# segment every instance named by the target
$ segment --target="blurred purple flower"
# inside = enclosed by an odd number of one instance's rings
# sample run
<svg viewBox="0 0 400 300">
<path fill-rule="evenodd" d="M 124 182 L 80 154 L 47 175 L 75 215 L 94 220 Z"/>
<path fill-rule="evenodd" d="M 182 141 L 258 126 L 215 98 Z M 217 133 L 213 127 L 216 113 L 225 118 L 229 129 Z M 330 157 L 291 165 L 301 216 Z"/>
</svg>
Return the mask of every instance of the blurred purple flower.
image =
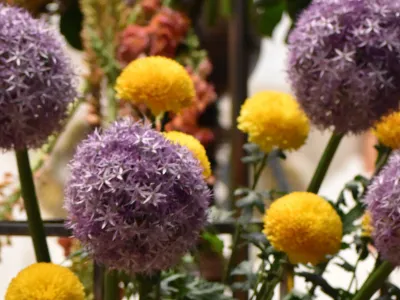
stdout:
<svg viewBox="0 0 400 300">
<path fill-rule="evenodd" d="M 102 133 L 96 131 L 81 143 L 70 165 L 71 176 L 66 189 L 66 206 L 69 216 L 68 226 L 73 229 L 74 236 L 84 244 L 95 259 L 109 267 L 137 273 L 148 273 L 169 268 L 176 263 L 185 252 L 195 245 L 199 232 L 206 222 L 207 210 L 210 198 L 210 192 L 203 178 L 199 161 L 184 147 L 171 144 L 163 135 L 146 125 L 124 121 L 115 123 Z"/>
<path fill-rule="evenodd" d="M 314 124 L 322 128 L 334 127 L 337 132 L 345 133 L 349 132 L 357 133 L 370 128 L 373 123 L 393 109 L 397 109 L 400 95 L 400 2 L 389 0 L 315 0 L 301 15 L 294 29 L 289 38 L 289 77 L 296 96 L 305 111 Z"/>
<path fill-rule="evenodd" d="M 368 207 L 367 208 L 371 215 L 373 227 L 373 237 L 375 246 L 383 258 L 396 265 L 400 265 L 400 183 L 400 152 L 396 151 L 391 157 L 387 165 L 373 181 L 369 187 L 365 200 L 364 200 Z"/>
<path fill-rule="evenodd" d="M 73 81 L 74 75 L 68 58 L 64 53 L 61 38 L 50 29 L 44 22 L 33 19 L 25 10 L 6 6 L 0 4 L 0 148 L 7 149 L 22 149 L 26 147 L 33 148 L 41 146 L 53 132 L 61 128 L 60 121 L 65 117 L 68 104 L 72 102 L 76 94 Z"/>
</svg>

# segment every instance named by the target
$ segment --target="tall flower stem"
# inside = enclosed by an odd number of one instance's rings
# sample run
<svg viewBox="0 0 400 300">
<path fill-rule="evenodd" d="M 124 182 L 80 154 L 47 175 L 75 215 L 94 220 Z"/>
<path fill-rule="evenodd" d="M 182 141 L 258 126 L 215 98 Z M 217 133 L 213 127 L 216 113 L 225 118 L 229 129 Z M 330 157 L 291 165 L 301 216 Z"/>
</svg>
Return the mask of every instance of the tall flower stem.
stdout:
<svg viewBox="0 0 400 300">
<path fill-rule="evenodd" d="M 232 248 L 231 246 L 232 252 L 230 258 L 228 262 L 225 274 L 224 281 L 226 283 L 228 283 L 230 279 L 230 274 L 234 266 L 234 264 L 238 248 L 240 237 L 242 230 L 242 225 L 237 222 L 236 221 L 235 229 L 232 242 Z M 264 154 L 262 159 L 260 163 L 254 167 L 254 174 L 253 183 L 251 189 L 255 191 L 255 189 L 268 160 L 268 154 Z"/>
<path fill-rule="evenodd" d="M 360 300 L 371 299 L 375 293 L 385 282 L 387 278 L 391 273 L 394 269 L 394 266 L 390 263 L 385 261 L 377 267 L 370 275 L 365 282 L 361 288 L 356 294 L 353 300 Z"/>
<path fill-rule="evenodd" d="M 118 272 L 114 270 L 106 272 L 104 279 L 105 279 L 104 286 L 105 284 L 105 289 L 104 300 L 115 300 L 119 299 L 118 296 L 119 292 L 118 283 L 119 283 L 118 278 Z"/>
<path fill-rule="evenodd" d="M 51 261 L 46 239 L 44 227 L 41 216 L 36 194 L 28 153 L 26 149 L 16 151 L 16 157 L 19 174 L 22 195 L 26 212 L 27 213 L 29 230 L 33 243 L 37 262 L 49 262 Z"/>
<path fill-rule="evenodd" d="M 333 133 L 328 143 L 320 160 L 316 170 L 308 187 L 307 191 L 313 193 L 318 193 L 319 190 L 327 172 L 338 147 L 343 137 L 343 134 L 339 134 Z"/>
<path fill-rule="evenodd" d="M 389 149 L 385 149 L 378 158 L 376 164 L 375 171 L 373 175 L 370 180 L 379 174 L 379 173 L 386 163 L 391 154 L 392 150 L 388 148 Z M 318 275 L 322 276 L 322 275 L 325 271 L 326 267 L 327 269 L 328 262 L 322 265 L 318 272 Z M 314 293 L 317 286 L 314 284 L 311 289 L 310 292 L 311 297 Z M 367 188 L 363 193 L 360 198 L 363 198 L 367 190 Z"/>
<path fill-rule="evenodd" d="M 309 185 L 306 191 L 313 193 L 318 193 L 333 158 L 344 135 L 340 134 L 333 133 L 324 151 L 316 169 Z M 310 294 L 313 295 L 317 286 L 314 284 L 310 290 Z M 325 264 L 320 272 L 322 274 L 325 270 L 326 266 Z"/>
</svg>

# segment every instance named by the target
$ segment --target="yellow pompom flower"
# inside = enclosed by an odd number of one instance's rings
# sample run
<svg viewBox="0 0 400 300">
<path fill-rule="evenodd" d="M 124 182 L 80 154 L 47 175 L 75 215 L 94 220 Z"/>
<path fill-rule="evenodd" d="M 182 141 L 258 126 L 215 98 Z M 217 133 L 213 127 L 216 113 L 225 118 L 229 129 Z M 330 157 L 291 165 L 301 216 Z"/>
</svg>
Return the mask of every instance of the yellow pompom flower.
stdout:
<svg viewBox="0 0 400 300">
<path fill-rule="evenodd" d="M 193 102 L 195 95 L 194 83 L 185 68 L 177 62 L 169 58 L 158 56 L 151 56 L 140 58 L 133 61 L 125 68 L 117 79 L 116 86 L 117 96 L 121 99 L 128 100 L 135 104 L 145 104 L 152 112 L 157 117 L 160 113 L 169 111 L 177 113 L 182 109 L 191 105 Z"/>
<path fill-rule="evenodd" d="M 362 217 L 361 226 L 361 235 L 365 237 L 371 237 L 372 233 L 374 228 L 373 228 L 371 215 L 367 210 Z"/>
<path fill-rule="evenodd" d="M 342 232 L 342 223 L 340 217 L 332 206 L 324 199 L 316 194 L 305 192 L 294 192 L 274 201 L 268 209 L 264 218 L 264 233 L 272 245 L 275 249 L 286 253 L 291 263 L 310 263 L 314 265 L 324 261 L 327 255 L 332 255 L 338 252 L 341 246 Z"/>
<path fill-rule="evenodd" d="M 202 144 L 196 138 L 191 135 L 176 131 L 165 132 L 164 134 L 167 139 L 173 143 L 186 147 L 193 153 L 194 157 L 198 159 L 203 170 L 203 174 L 205 178 L 211 177 L 211 168 L 209 160 L 207 156 L 206 151 Z"/>
<path fill-rule="evenodd" d="M 393 149 L 400 149 L 400 112 L 395 112 L 383 117 L 376 125 L 374 132 L 380 142 L 384 145 Z"/>
<path fill-rule="evenodd" d="M 294 150 L 300 148 L 305 142 L 309 132 L 310 128 L 309 120 L 299 106 L 296 100 L 290 95 L 285 93 L 273 91 L 264 91 L 258 93 L 247 99 L 242 106 L 238 119 L 238 129 L 248 134 L 250 142 L 257 144 L 264 152 L 269 152 L 275 147 L 285 150 Z"/>
<path fill-rule="evenodd" d="M 83 300 L 85 296 L 84 293 L 84 288 L 76 275 L 67 268 L 57 265 L 49 263 L 36 263 L 22 270 L 11 282 L 6 293 L 5 300 L 77 300 Z"/>
</svg>

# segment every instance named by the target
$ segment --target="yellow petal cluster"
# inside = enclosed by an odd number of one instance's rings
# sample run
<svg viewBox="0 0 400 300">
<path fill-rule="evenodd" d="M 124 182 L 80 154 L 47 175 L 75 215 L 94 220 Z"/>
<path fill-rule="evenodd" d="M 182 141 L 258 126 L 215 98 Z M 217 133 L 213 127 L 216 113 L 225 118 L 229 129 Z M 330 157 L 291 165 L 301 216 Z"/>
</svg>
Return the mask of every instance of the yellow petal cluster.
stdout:
<svg viewBox="0 0 400 300">
<path fill-rule="evenodd" d="M 193 103 L 195 95 L 194 83 L 185 68 L 177 62 L 169 58 L 158 56 L 150 56 L 148 57 L 140 58 L 133 61 L 125 68 L 117 79 L 116 85 L 117 97 L 130 101 L 135 104 L 145 104 L 152 112 L 157 117 L 160 113 L 169 111 L 177 113 L 184 108 L 189 106 Z"/>
<path fill-rule="evenodd" d="M 384 117 L 376 124 L 374 132 L 380 142 L 384 145 L 393 149 L 400 149 L 400 112 L 394 112 Z"/>
<path fill-rule="evenodd" d="M 367 210 L 362 217 L 361 228 L 361 235 L 365 237 L 371 237 L 372 233 L 374 228 L 373 228 L 371 215 Z"/>
<path fill-rule="evenodd" d="M 176 131 L 172 131 L 164 133 L 165 137 L 173 143 L 186 147 L 192 152 L 193 156 L 199 160 L 200 164 L 203 169 L 203 175 L 205 179 L 211 176 L 211 168 L 209 160 L 207 156 L 206 151 L 202 144 L 196 138 L 191 135 Z"/>
<path fill-rule="evenodd" d="M 238 118 L 238 129 L 248 134 L 250 142 L 257 144 L 264 152 L 269 152 L 275 147 L 285 150 L 294 150 L 300 148 L 305 142 L 309 133 L 310 127 L 309 120 L 299 106 L 296 100 L 290 95 L 282 92 L 272 91 L 264 91 L 258 93 L 247 99 L 242 106 L 240 114 Z"/>
<path fill-rule="evenodd" d="M 68 269 L 61 266 L 49 263 L 36 263 L 22 270 L 11 282 L 6 293 L 5 300 L 77 300 L 84 300 L 84 288 L 77 276 Z"/>
<path fill-rule="evenodd" d="M 325 260 L 327 255 L 334 255 L 340 250 L 342 235 L 342 223 L 340 217 L 332 206 L 324 199 L 316 194 L 305 192 L 294 192 L 274 201 L 264 216 L 264 233 L 272 245 L 275 249 L 286 253 L 291 263 L 310 263 L 315 265 Z"/>
</svg>

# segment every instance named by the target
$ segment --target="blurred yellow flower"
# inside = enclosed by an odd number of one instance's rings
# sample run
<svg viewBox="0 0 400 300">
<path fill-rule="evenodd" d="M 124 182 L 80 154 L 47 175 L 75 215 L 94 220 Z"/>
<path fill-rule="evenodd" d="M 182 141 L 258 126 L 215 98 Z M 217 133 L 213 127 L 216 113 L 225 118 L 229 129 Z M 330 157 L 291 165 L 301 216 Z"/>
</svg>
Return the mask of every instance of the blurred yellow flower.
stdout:
<svg viewBox="0 0 400 300">
<path fill-rule="evenodd" d="M 77 300 L 84 300 L 84 288 L 77 276 L 68 269 L 61 266 L 49 263 L 36 263 L 22 270 L 11 282 L 6 293 L 5 300 Z"/>
<path fill-rule="evenodd" d="M 395 112 L 383 117 L 375 126 L 374 132 L 380 142 L 386 146 L 395 149 L 400 149 L 400 112 Z"/>
<path fill-rule="evenodd" d="M 371 237 L 373 230 L 372 220 L 370 212 L 366 211 L 363 216 L 362 218 L 361 229 L 361 235 L 365 237 Z"/>
<path fill-rule="evenodd" d="M 125 68 L 117 79 L 116 86 L 117 96 L 121 99 L 128 100 L 135 104 L 145 104 L 152 112 L 156 116 L 163 112 L 171 111 L 177 113 L 182 109 L 191 105 L 193 102 L 195 95 L 194 83 L 185 68 L 177 62 L 169 58 L 158 56 L 151 56 L 137 59 L 132 62 Z"/>
<path fill-rule="evenodd" d="M 164 133 L 165 137 L 173 143 L 186 147 L 193 153 L 194 157 L 198 159 L 203 169 L 203 175 L 206 179 L 211 176 L 211 169 L 209 160 L 207 156 L 206 151 L 203 145 L 196 138 L 191 135 L 176 131 L 172 131 Z"/>
<path fill-rule="evenodd" d="M 291 263 L 310 263 L 314 265 L 324 261 L 327 255 L 333 255 L 340 251 L 342 235 L 342 223 L 340 217 L 332 206 L 324 199 L 316 194 L 305 192 L 294 192 L 274 201 L 264 216 L 264 233 L 272 245 L 276 250 L 285 252 L 288 256 Z"/>
<path fill-rule="evenodd" d="M 238 118 L 238 129 L 248 134 L 250 142 L 257 144 L 264 152 L 269 152 L 275 147 L 285 150 L 294 150 L 299 148 L 305 143 L 310 128 L 309 121 L 305 114 L 301 109 L 295 99 L 290 95 L 285 93 L 273 91 L 266 91 L 257 93 L 246 100 L 241 109 L 240 115 Z"/>
</svg>

